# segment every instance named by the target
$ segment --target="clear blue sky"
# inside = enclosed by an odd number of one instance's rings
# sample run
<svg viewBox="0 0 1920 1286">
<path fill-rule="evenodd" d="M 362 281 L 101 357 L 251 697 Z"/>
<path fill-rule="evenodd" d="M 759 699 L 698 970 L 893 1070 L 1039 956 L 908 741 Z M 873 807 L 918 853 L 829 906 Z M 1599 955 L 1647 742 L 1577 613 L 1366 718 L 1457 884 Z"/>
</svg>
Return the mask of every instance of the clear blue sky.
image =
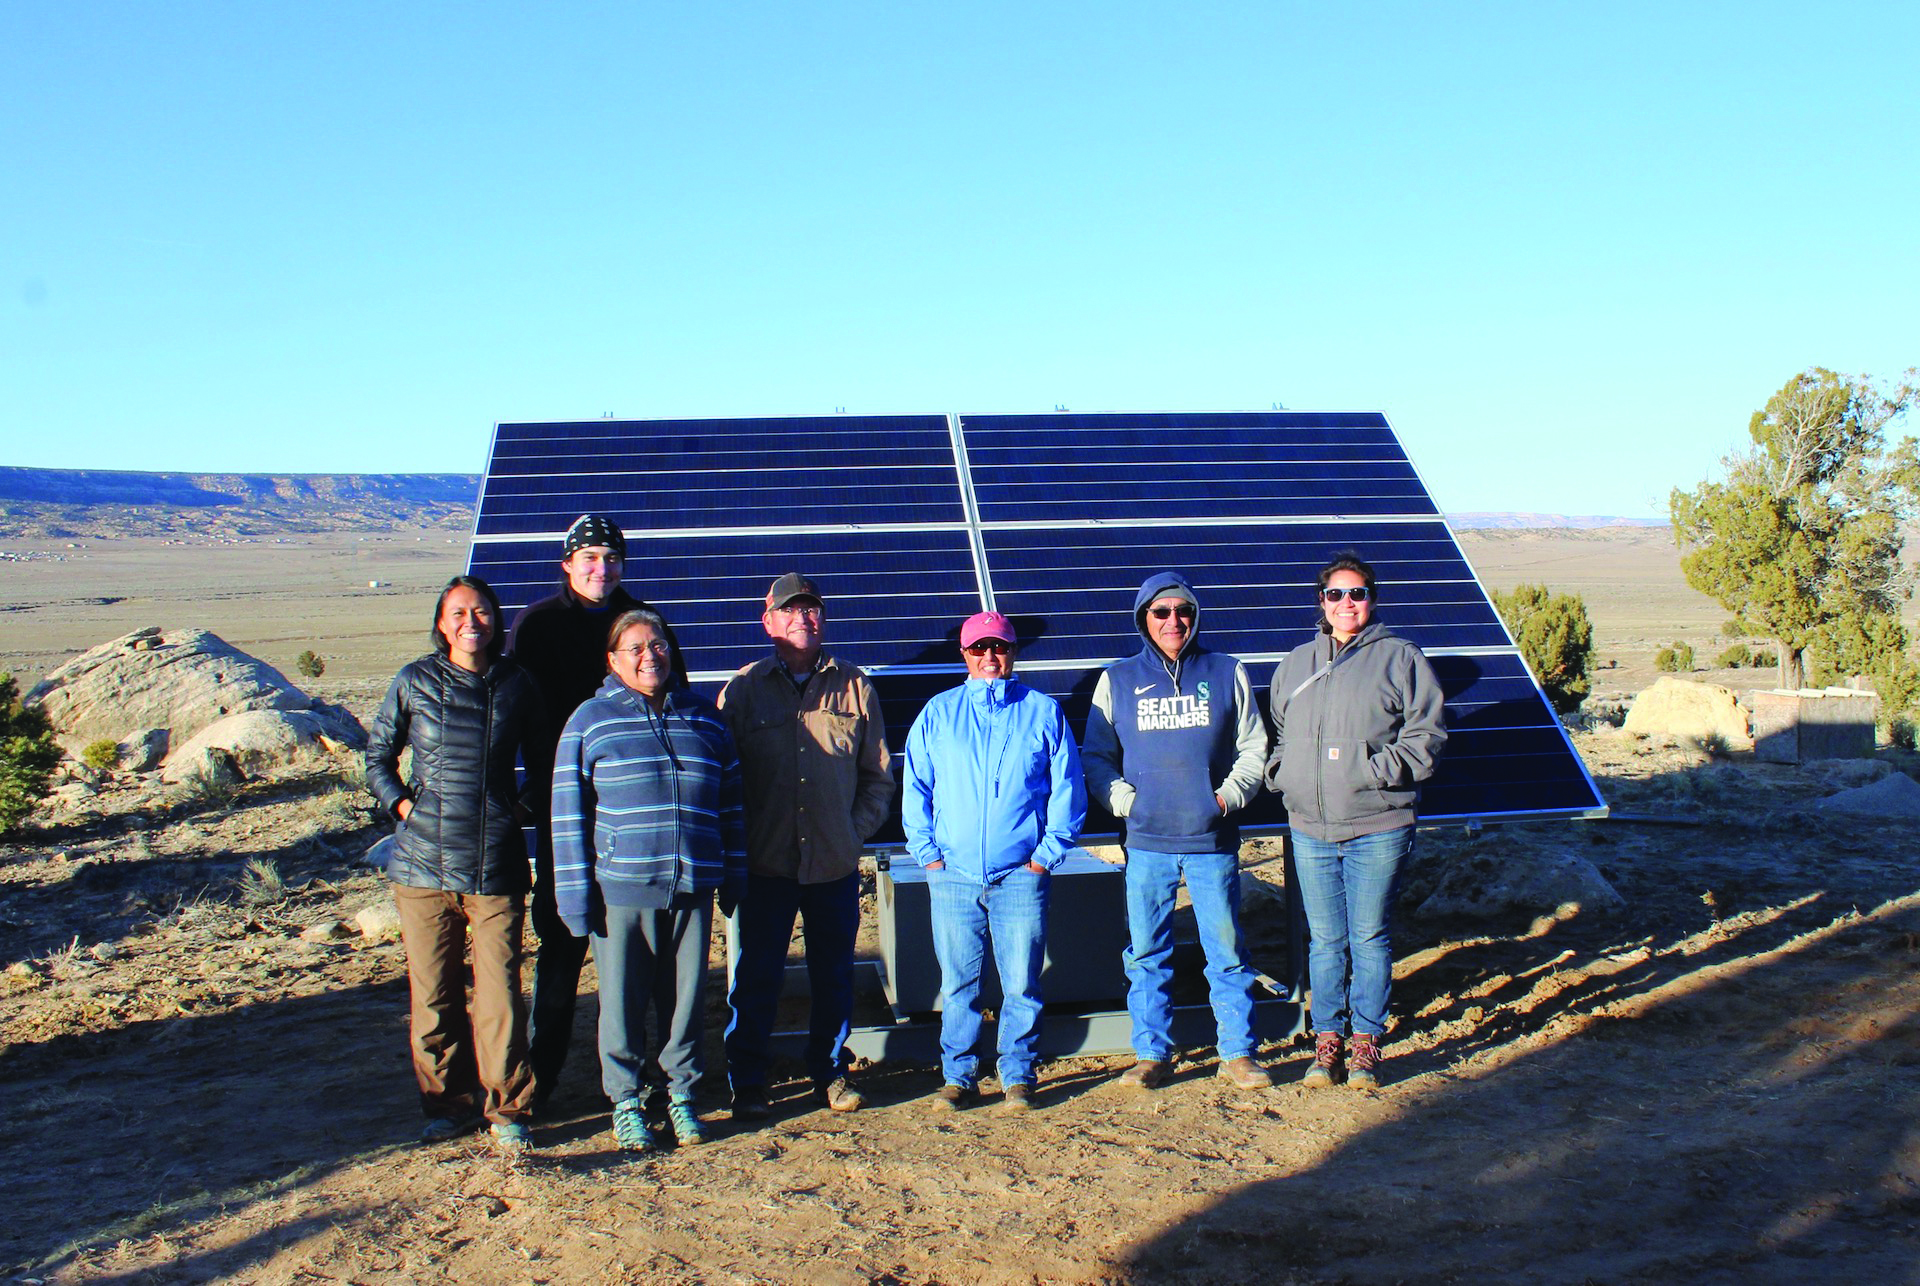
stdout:
<svg viewBox="0 0 1920 1286">
<path fill-rule="evenodd" d="M 1794 372 L 1811 364 L 1889 375 L 1920 360 L 1920 5 L 1001 4 L 80 4 L 19 0 L 0 8 L 0 465 L 239 471 L 479 471 L 495 420 L 781 413 L 1288 408 L 1385 410 L 1445 508 L 1652 515 L 1745 440 L 1746 417 Z"/>
</svg>

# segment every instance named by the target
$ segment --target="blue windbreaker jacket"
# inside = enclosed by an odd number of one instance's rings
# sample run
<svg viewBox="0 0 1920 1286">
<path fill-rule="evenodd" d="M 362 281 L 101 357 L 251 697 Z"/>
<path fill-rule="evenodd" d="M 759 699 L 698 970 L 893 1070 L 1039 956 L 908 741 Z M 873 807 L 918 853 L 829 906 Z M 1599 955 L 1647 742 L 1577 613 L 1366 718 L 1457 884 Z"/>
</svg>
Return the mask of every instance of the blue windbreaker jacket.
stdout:
<svg viewBox="0 0 1920 1286">
<path fill-rule="evenodd" d="M 979 883 L 993 883 L 1029 861 L 1052 870 L 1074 850 L 1085 818 L 1086 796 L 1077 746 L 1059 703 L 1015 679 L 971 680 L 937 696 L 925 706 L 908 735 L 904 755 L 902 813 L 910 854 L 922 868 L 943 859 L 951 872 Z"/>
</svg>

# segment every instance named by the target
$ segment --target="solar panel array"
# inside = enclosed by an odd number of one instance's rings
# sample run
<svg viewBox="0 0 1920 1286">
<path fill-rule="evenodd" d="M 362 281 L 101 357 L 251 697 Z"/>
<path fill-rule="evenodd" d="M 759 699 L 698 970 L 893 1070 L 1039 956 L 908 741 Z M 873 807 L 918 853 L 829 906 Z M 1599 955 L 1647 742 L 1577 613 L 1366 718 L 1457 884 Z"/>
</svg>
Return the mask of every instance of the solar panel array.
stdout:
<svg viewBox="0 0 1920 1286">
<path fill-rule="evenodd" d="M 673 622 L 696 686 L 709 693 L 769 647 L 758 617 L 768 583 L 789 569 L 813 576 L 828 598 L 827 646 L 874 676 L 896 748 L 927 698 L 965 678 L 956 645 L 959 622 L 985 605 L 1009 614 L 1021 633 L 1018 677 L 1061 700 L 1079 734 L 1100 668 L 1143 646 L 1130 615 L 1135 591 L 1148 574 L 1172 568 L 1189 576 L 1201 601 L 1201 641 L 1246 660 L 1262 698 L 1276 663 L 1315 629 L 1314 576 L 1333 550 L 1357 548 L 1378 570 L 1381 620 L 1426 651 L 1447 693 L 1448 748 L 1421 802 L 1425 820 L 1591 815 L 1605 805 L 1382 414 L 1280 412 L 846 417 L 499 424 L 481 498 L 469 570 L 491 581 L 511 614 L 559 585 L 558 549 L 567 526 L 584 511 L 608 514 L 628 533 L 627 585 Z M 1266 795 L 1244 817 L 1251 829 L 1285 824 L 1278 801 Z M 1088 834 L 1112 834 L 1113 820 L 1095 813 Z"/>
</svg>

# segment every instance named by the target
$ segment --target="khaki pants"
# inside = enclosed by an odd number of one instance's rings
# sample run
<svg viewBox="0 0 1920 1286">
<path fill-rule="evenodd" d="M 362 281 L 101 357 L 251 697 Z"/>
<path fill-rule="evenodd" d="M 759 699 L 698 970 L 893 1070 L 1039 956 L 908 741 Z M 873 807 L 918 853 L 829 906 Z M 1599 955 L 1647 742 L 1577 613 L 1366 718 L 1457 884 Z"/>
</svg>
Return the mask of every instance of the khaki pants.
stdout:
<svg viewBox="0 0 1920 1286">
<path fill-rule="evenodd" d="M 524 902 L 520 895 L 468 895 L 396 885 L 393 889 L 407 958 L 411 998 L 411 1053 L 424 1111 L 429 1118 L 463 1119 L 481 1113 L 491 1122 L 523 1122 L 529 1115 L 534 1084 L 527 1053 L 527 1015 L 520 988 Z M 469 930 L 472 943 L 472 1006 L 468 1013 L 466 952 Z"/>
</svg>

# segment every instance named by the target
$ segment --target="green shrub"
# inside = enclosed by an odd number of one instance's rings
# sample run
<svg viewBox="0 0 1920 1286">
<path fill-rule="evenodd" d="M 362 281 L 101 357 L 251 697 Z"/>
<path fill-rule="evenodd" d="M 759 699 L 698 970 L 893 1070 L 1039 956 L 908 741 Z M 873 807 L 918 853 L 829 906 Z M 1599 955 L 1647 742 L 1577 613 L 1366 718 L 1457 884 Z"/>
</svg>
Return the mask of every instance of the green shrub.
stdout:
<svg viewBox="0 0 1920 1286">
<path fill-rule="evenodd" d="M 302 652 L 296 659 L 296 668 L 301 675 L 308 678 L 316 678 L 322 676 L 325 670 L 325 663 L 323 658 L 310 649 Z"/>
<path fill-rule="evenodd" d="M 1757 649 L 1753 652 L 1750 664 L 1754 668 L 1778 667 L 1778 653 L 1772 648 L 1767 649 Z"/>
<path fill-rule="evenodd" d="M 1751 666 L 1753 662 L 1753 655 L 1751 647 L 1744 643 L 1738 643 L 1724 650 L 1716 659 L 1716 668 L 1739 668 Z"/>
<path fill-rule="evenodd" d="M 12 674 L 0 672 L 0 832 L 10 831 L 24 821 L 47 793 L 49 780 L 60 756 L 45 715 L 38 709 L 22 707 Z"/>
<path fill-rule="evenodd" d="M 1556 711 L 1565 714 L 1577 709 L 1591 691 L 1592 629 L 1583 600 L 1574 594 L 1550 594 L 1546 586 L 1521 584 L 1510 593 L 1494 593 L 1495 606 Z"/>
<path fill-rule="evenodd" d="M 102 772 L 110 771 L 118 766 L 120 761 L 120 749 L 117 742 L 108 738 L 101 738 L 90 743 L 82 750 L 80 758 L 83 763 L 94 770 Z"/>
<path fill-rule="evenodd" d="M 1654 664 L 1657 671 L 1672 673 L 1689 673 L 1693 671 L 1695 663 L 1694 650 L 1690 645 L 1676 641 L 1670 646 L 1661 648 L 1655 655 Z"/>
</svg>

